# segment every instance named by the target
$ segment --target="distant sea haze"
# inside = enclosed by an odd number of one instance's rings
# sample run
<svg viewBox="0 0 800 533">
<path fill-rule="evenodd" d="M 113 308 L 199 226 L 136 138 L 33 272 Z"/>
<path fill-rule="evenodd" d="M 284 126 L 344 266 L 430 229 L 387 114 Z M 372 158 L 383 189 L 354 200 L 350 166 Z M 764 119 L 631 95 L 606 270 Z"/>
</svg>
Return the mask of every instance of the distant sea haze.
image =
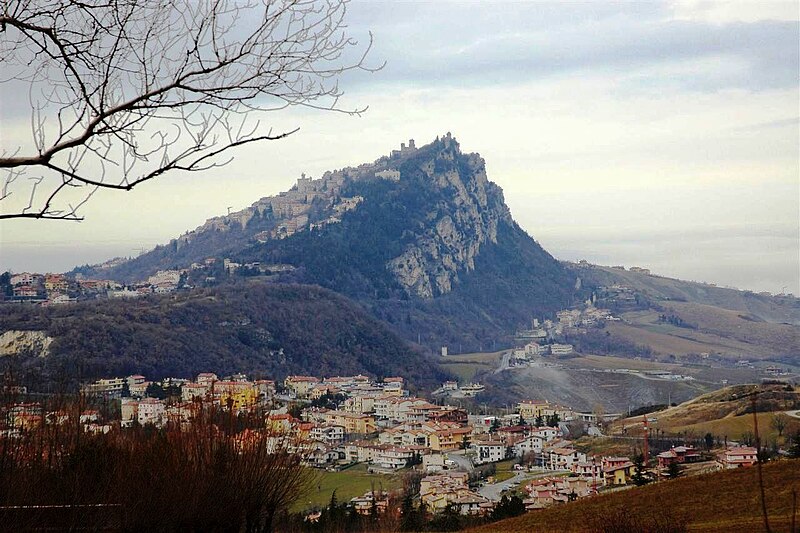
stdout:
<svg viewBox="0 0 800 533">
<path fill-rule="evenodd" d="M 798 235 L 789 232 L 766 235 L 762 233 L 729 235 L 688 233 L 667 235 L 627 235 L 623 238 L 609 238 L 601 239 L 589 236 L 584 232 L 540 230 L 534 236 L 555 258 L 573 261 L 584 259 L 600 265 L 642 266 L 657 274 L 685 280 L 706 282 L 743 289 L 776 293 L 784 291 L 800 295 L 800 255 L 798 251 Z M 65 242 L 35 243 L 0 243 L 0 268 L 4 271 L 65 272 L 79 265 L 99 263 L 117 256 L 130 257 L 138 255 L 138 247 L 151 247 L 165 241 L 146 243 L 140 241 L 110 241 L 90 244 Z"/>
<path fill-rule="evenodd" d="M 672 236 L 636 236 L 615 240 L 591 240 L 583 236 L 562 234 L 557 235 L 545 234 L 539 241 L 551 254 L 560 259 L 574 261 L 583 259 L 596 264 L 611 266 L 616 265 L 648 267 L 654 274 L 690 281 L 705 282 L 745 290 L 800 294 L 800 256 L 798 235 L 753 235 L 739 234 L 734 236 L 686 234 L 676 234 Z"/>
</svg>

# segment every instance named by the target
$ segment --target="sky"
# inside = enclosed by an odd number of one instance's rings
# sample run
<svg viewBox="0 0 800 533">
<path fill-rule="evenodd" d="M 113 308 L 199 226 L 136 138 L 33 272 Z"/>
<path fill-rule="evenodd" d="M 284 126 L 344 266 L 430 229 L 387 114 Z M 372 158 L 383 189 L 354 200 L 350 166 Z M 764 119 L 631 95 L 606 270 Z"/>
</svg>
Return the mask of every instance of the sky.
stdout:
<svg viewBox="0 0 800 533">
<path fill-rule="evenodd" d="M 347 14 L 351 33 L 365 42 L 371 30 L 375 41 L 368 60 L 386 67 L 375 73 L 359 72 L 342 78 L 343 106 L 370 108 L 360 116 L 296 108 L 273 113 L 270 124 L 277 131 L 301 128 L 287 139 L 238 149 L 230 165 L 199 174 L 174 174 L 142 185 L 129 192 L 99 192 L 84 209 L 84 222 L 0 221 L 0 270 L 60 271 L 153 247 L 202 224 L 208 218 L 246 207 L 258 199 L 290 188 L 302 172 L 315 177 L 326 171 L 373 160 L 413 137 L 419 146 L 450 130 L 465 150 L 483 155 L 490 179 L 499 184 L 517 222 L 557 258 L 648 267 L 658 274 L 760 291 L 800 293 L 800 8 L 796 2 L 648 2 L 644 3 L 436 2 L 369 1 L 352 3 Z M 30 119 L 17 113 L 12 94 L 0 94 L 0 143 L 5 148 L 30 129 Z"/>
</svg>

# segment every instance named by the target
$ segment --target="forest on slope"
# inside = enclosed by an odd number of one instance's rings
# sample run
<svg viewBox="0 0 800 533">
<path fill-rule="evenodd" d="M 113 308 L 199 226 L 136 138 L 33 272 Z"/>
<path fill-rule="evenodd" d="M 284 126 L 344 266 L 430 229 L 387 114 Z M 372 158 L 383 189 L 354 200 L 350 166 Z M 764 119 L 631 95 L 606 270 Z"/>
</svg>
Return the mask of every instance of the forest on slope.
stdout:
<svg viewBox="0 0 800 533">
<path fill-rule="evenodd" d="M 250 279 L 224 286 L 129 300 L 102 300 L 71 305 L 45 307 L 22 305 L 0 307 L 0 330 L 43 331 L 54 339 L 46 357 L 5 356 L 0 361 L 12 369 L 17 379 L 33 386 L 50 386 L 59 381 L 71 386 L 78 380 L 141 373 L 152 379 L 164 377 L 189 377 L 199 372 L 210 371 L 223 375 L 240 372 L 279 380 L 289 374 L 338 375 L 363 373 L 378 377 L 400 375 L 410 380 L 413 386 L 431 388 L 448 376 L 418 351 L 346 298 L 319 287 L 285 284 L 269 284 Z"/>
</svg>

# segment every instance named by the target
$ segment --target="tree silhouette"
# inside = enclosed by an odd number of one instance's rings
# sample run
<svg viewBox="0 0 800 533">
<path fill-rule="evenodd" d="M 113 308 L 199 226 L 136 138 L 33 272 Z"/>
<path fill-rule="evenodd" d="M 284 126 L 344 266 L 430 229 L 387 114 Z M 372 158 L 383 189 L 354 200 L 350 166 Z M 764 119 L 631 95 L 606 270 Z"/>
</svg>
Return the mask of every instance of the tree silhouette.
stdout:
<svg viewBox="0 0 800 533">
<path fill-rule="evenodd" d="M 372 41 L 361 47 L 348 33 L 345 18 L 347 0 L 215 0 L 199 2 L 188 0 L 88 2 L 80 0 L 29 0 L 3 3 L 0 9 L 0 56 L 4 96 L 14 94 L 29 95 L 31 137 L 0 148 L 1 198 L 4 205 L 0 218 L 82 220 L 79 210 L 98 189 L 129 190 L 139 184 L 177 171 L 198 172 L 229 163 L 233 149 L 242 145 L 285 138 L 297 129 L 274 132 L 262 123 L 268 112 L 296 106 L 358 114 L 365 108 L 343 109 L 340 105 L 340 74 L 353 69 L 370 70 L 364 63 Z"/>
</svg>

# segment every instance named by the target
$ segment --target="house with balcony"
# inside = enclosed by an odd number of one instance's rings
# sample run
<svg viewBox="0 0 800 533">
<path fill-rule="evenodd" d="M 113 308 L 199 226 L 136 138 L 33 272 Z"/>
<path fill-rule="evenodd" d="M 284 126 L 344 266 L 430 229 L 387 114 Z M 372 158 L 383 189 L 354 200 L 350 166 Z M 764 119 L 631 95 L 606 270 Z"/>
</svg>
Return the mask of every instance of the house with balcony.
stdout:
<svg viewBox="0 0 800 533">
<path fill-rule="evenodd" d="M 506 457 L 506 447 L 505 443 L 498 441 L 476 442 L 473 446 L 477 453 L 475 460 L 475 464 L 483 464 L 501 461 Z"/>
<path fill-rule="evenodd" d="M 725 469 L 733 469 L 743 467 L 747 467 L 755 465 L 758 461 L 756 448 L 752 447 L 737 447 L 727 449 L 718 455 L 717 462 L 718 467 Z"/>
</svg>

